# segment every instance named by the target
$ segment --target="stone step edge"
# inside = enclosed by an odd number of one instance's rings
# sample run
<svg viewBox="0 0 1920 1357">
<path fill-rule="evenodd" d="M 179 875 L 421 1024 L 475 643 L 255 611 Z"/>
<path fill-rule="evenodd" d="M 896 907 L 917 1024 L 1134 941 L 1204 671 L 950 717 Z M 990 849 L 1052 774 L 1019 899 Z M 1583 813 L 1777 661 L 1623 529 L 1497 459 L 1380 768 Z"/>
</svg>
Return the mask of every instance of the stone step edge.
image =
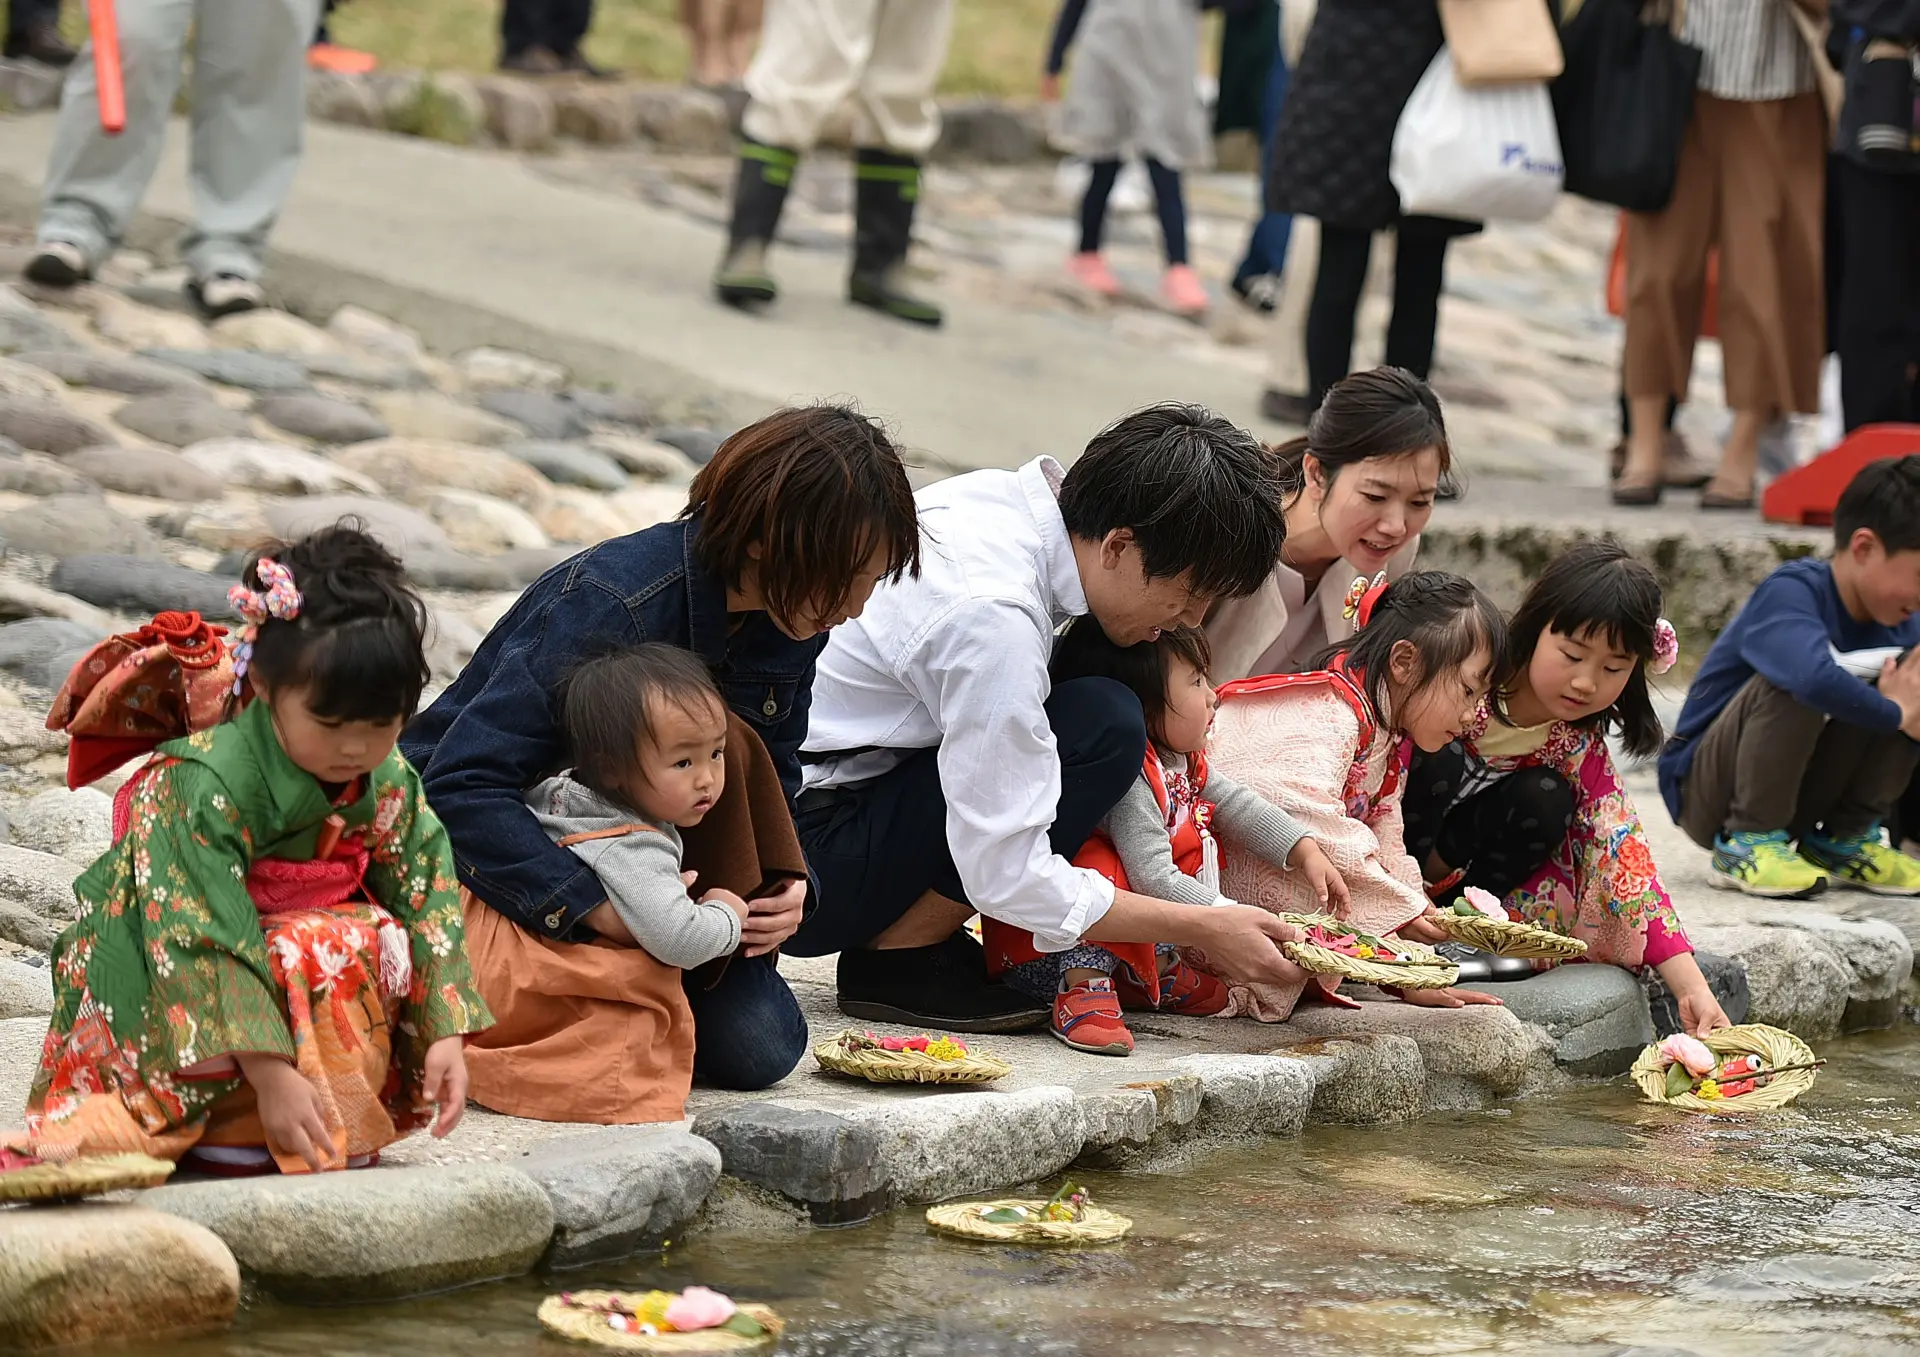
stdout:
<svg viewBox="0 0 1920 1357">
<path fill-rule="evenodd" d="M 311 118 L 465 145 L 487 144 L 519 151 L 547 151 L 562 139 L 602 145 L 642 144 L 671 153 L 730 155 L 736 143 L 743 100 L 681 84 L 639 81 L 603 82 L 533 80 L 511 75 L 477 75 L 439 71 L 379 71 L 365 75 L 310 72 L 307 109 Z M 1039 104 L 980 97 L 941 98 L 942 132 L 929 159 L 994 164 L 1036 163 L 1058 158 L 1049 141 L 1046 111 Z M 830 119 L 822 135 L 821 146 L 845 151 L 854 145 L 851 107 Z"/>
<path fill-rule="evenodd" d="M 1462 1080 L 1458 1074 L 1431 1081 L 1417 1040 L 1400 1034 L 1376 1033 L 1300 1040 L 1267 1054 L 1195 1054 L 1127 1071 L 1109 1091 L 1085 1092 L 1057 1084 L 1012 1091 L 925 1094 L 868 1106 L 804 1098 L 742 1103 L 698 1116 L 692 1133 L 718 1146 L 724 1180 L 770 1193 L 821 1227 L 850 1223 L 894 1209 L 1007 1190 L 1049 1179 L 1069 1169 L 1165 1168 L 1205 1149 L 1299 1135 L 1309 1123 L 1378 1124 L 1408 1120 L 1437 1106 L 1459 1106 Z M 1480 1086 L 1467 1099 L 1482 1105 L 1525 1089 Z"/>
</svg>

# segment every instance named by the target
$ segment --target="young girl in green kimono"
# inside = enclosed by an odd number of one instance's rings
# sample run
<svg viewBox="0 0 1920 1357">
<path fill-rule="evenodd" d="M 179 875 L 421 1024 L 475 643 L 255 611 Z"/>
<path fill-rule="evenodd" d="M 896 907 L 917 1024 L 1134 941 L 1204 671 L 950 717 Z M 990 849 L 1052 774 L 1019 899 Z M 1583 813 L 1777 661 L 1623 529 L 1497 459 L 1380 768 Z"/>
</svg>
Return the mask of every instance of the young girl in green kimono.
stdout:
<svg viewBox="0 0 1920 1357">
<path fill-rule="evenodd" d="M 447 839 L 395 743 L 430 674 L 423 652 L 425 609 L 394 558 L 366 534 L 341 525 L 256 558 L 230 597 L 248 624 L 230 658 L 197 615 L 164 614 L 147 629 L 172 649 L 159 671 L 183 697 L 168 707 L 163 684 L 124 682 L 136 660 L 114 662 L 113 641 L 98 648 L 70 676 L 52 717 L 75 732 L 70 781 L 84 781 L 117 762 L 135 752 L 101 739 L 80 740 L 80 731 L 125 732 L 172 710 L 181 733 L 203 724 L 210 682 L 225 685 L 229 719 L 163 745 L 115 798 L 115 844 L 75 882 L 81 913 L 54 946 L 55 1011 L 28 1106 L 26 1152 L 43 1160 L 132 1149 L 218 1172 L 295 1172 L 357 1166 L 429 1119 L 443 1136 L 461 1119 L 467 1084 L 461 1037 L 490 1023 L 467 968 L 454 867 Z"/>
</svg>

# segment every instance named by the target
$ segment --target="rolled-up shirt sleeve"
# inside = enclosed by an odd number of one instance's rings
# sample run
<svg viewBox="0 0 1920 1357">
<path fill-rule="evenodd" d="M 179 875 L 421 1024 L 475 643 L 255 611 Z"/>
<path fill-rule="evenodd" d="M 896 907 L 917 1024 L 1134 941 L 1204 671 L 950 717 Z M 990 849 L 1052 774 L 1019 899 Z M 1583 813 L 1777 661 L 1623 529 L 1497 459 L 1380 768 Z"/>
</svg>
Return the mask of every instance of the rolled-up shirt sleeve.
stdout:
<svg viewBox="0 0 1920 1357">
<path fill-rule="evenodd" d="M 1062 951 L 1074 945 L 1113 904 L 1114 886 L 1097 872 L 1077 867 L 1054 851 L 1048 840 L 1060 797 L 1062 777 L 1057 746 L 1046 713 L 1050 632 L 1024 607 L 1003 599 L 968 599 L 923 625 L 898 663 L 898 677 L 927 708 L 942 735 L 938 757 L 948 844 L 969 903 L 983 915 L 1030 931 L 1041 951 Z"/>
</svg>

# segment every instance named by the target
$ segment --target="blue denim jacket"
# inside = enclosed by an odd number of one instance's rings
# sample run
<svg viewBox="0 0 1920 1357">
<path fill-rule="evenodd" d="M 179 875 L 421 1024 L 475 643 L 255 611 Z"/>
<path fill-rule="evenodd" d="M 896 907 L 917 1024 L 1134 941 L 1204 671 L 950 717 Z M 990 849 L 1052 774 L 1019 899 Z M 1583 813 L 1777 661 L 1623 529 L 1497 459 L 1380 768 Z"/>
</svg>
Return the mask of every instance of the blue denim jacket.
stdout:
<svg viewBox="0 0 1920 1357">
<path fill-rule="evenodd" d="M 406 729 L 400 747 L 421 776 L 427 797 L 450 834 L 460 881 L 482 900 L 530 931 L 559 939 L 579 936 L 580 918 L 607 898 L 600 882 L 575 854 L 552 843 L 522 799 L 524 790 L 561 769 L 566 754 L 555 692 L 573 664 L 617 647 L 651 641 L 686 646 L 709 661 L 731 708 L 761 734 L 791 802 L 800 785 L 799 749 L 806 735 L 812 678 L 826 635 L 797 643 L 781 633 L 764 613 L 751 613 L 730 635 L 724 583 L 699 564 L 692 551 L 698 519 L 668 523 L 600 544 L 552 569 L 532 585 L 494 627 L 456 682 Z"/>
</svg>

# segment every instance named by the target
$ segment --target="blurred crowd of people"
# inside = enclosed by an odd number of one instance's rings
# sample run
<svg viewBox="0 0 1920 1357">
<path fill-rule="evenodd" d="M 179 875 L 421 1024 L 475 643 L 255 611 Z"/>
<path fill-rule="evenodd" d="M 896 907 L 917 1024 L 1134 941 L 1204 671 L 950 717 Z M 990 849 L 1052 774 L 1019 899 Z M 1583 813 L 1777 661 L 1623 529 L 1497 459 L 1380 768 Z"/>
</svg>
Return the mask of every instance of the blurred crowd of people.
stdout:
<svg viewBox="0 0 1920 1357">
<path fill-rule="evenodd" d="M 1652 505 L 1671 487 L 1702 488 L 1702 508 L 1751 507 L 1764 448 L 1788 418 L 1820 411 L 1824 366 L 1837 360 L 1844 427 L 1920 420 L 1915 382 L 1920 343 L 1920 0 L 1584 0 L 1629 8 L 1699 56 L 1670 198 L 1660 210 L 1622 213 L 1616 305 L 1626 324 L 1621 373 L 1622 437 L 1611 466 L 1618 504 Z M 1378 249 L 1393 251 L 1385 362 L 1425 378 L 1433 366 L 1448 246 L 1481 223 L 1405 213 L 1389 170 L 1395 136 L 1410 97 L 1447 39 L 1442 0 L 1064 0 L 1041 61 L 1043 98 L 1058 103 L 1057 139 L 1088 166 L 1069 276 L 1096 294 L 1122 293 L 1101 252 L 1109 204 L 1125 161 L 1145 167 L 1166 252 L 1160 303 L 1190 317 L 1209 309 L 1209 288 L 1190 263 L 1182 175 L 1211 165 L 1215 136 L 1241 126 L 1261 141 L 1262 208 L 1227 288 L 1239 303 L 1273 315 L 1273 359 L 1262 408 L 1273 419 L 1302 424 L 1353 363 L 1356 319 Z M 5 54 L 72 67 L 31 276 L 53 286 L 85 279 L 116 243 L 156 164 L 188 37 L 224 59 L 195 63 L 193 173 L 202 213 L 185 245 L 196 295 L 211 312 L 259 304 L 259 255 L 299 156 L 303 110 L 296 53 L 328 69 L 368 69 L 373 58 L 332 44 L 326 21 L 337 0 L 121 0 L 129 131 L 103 137 L 92 112 L 94 67 L 60 37 L 58 0 L 11 0 Z M 722 302 L 759 311 L 778 298 L 768 256 L 796 168 L 842 105 L 854 107 L 855 233 L 848 299 L 904 320 L 938 326 L 942 309 L 913 290 L 904 271 L 925 158 L 940 134 L 934 89 L 945 60 L 954 0 L 682 0 L 693 84 L 739 93 L 745 107 L 728 242 L 712 284 Z M 583 54 L 593 0 L 503 0 L 500 67 L 528 74 L 612 75 Z M 1703 333 L 1721 340 L 1730 424 L 1716 470 L 1696 461 L 1673 429 Z M 1215 107 L 1204 105 L 1199 80 L 1202 10 L 1223 9 Z M 1519 0 L 1568 25 L 1583 0 Z"/>
</svg>

